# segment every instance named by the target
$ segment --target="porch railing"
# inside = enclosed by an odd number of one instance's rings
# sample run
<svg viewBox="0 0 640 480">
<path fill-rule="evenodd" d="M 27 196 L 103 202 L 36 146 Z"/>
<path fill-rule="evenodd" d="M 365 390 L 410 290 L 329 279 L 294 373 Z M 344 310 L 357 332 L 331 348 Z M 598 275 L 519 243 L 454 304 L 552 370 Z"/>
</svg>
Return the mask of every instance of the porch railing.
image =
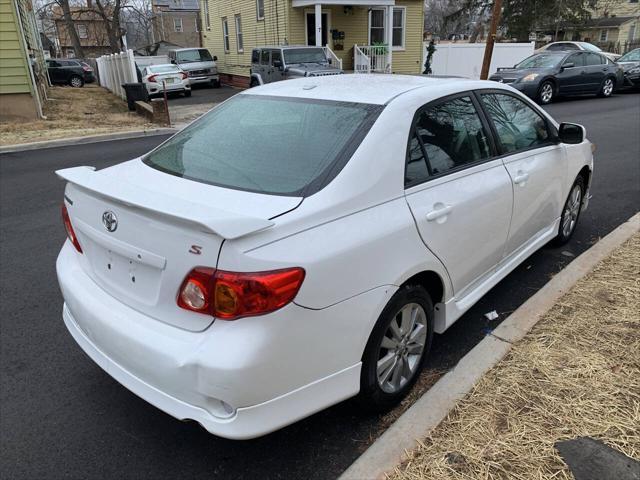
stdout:
<svg viewBox="0 0 640 480">
<path fill-rule="evenodd" d="M 342 70 L 342 59 L 339 58 L 330 48 L 325 46 L 324 49 L 326 58 L 331 60 L 331 65 L 336 67 Z"/>
<path fill-rule="evenodd" d="M 391 73 L 391 58 L 389 50 L 387 46 L 381 45 L 382 46 L 374 45 L 363 46 L 354 45 L 354 71 L 357 73 Z"/>
</svg>

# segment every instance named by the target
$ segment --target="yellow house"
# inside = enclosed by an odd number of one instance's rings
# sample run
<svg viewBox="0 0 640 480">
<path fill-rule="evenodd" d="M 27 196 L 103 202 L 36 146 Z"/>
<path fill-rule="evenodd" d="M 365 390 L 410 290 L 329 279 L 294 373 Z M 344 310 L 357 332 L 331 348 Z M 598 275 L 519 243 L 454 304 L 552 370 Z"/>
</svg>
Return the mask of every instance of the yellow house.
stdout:
<svg viewBox="0 0 640 480">
<path fill-rule="evenodd" d="M 42 98 L 46 84 L 46 73 L 43 53 L 36 27 L 33 6 L 30 0 L 0 0 L 0 121 L 21 121 L 32 120 L 42 117 Z"/>
<path fill-rule="evenodd" d="M 317 45 L 326 47 L 328 56 L 338 61 L 344 70 L 386 71 L 396 73 L 418 73 L 422 72 L 424 0 L 325 0 L 322 4 L 311 0 L 213 0 L 202 0 L 201 9 L 203 45 L 218 57 L 218 68 L 223 82 L 239 86 L 248 86 L 251 63 L 251 50 L 256 47 L 270 45 Z M 374 57 L 382 50 L 385 56 L 384 63 Z M 392 48 L 382 47 L 392 44 Z"/>
</svg>

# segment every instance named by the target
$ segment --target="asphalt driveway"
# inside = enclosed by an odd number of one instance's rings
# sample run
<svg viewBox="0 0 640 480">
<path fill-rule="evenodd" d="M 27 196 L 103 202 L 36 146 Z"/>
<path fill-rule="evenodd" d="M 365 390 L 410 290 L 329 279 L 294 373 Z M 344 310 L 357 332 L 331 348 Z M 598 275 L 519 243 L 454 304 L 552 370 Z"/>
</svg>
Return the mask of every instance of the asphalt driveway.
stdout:
<svg viewBox="0 0 640 480">
<path fill-rule="evenodd" d="M 133 395 L 88 359 L 67 333 L 61 319 L 62 302 L 55 276 L 55 259 L 65 236 L 59 213 L 64 184 L 52 175 L 55 169 L 80 165 L 95 165 L 98 169 L 140 155 L 162 141 L 163 136 L 74 146 L 2 155 L 0 162 L 0 406 L 0 479 L 66 478 L 91 479 L 328 479 L 337 477 L 382 431 L 383 418 L 362 414 L 348 401 L 261 439 L 239 442 L 213 437 L 196 424 L 177 421 Z M 625 94 L 606 99 L 582 99 L 559 102 L 546 108 L 559 120 L 583 123 L 598 148 L 590 209 L 582 216 L 572 243 L 560 248 L 545 247 L 531 257 L 491 291 L 444 335 L 437 336 L 427 368 L 440 372 L 450 368 L 487 333 L 581 252 L 639 210 L 640 198 L 640 95 Z M 497 321 L 487 322 L 484 313 L 495 310 L 501 315 Z M 209 89 L 201 95 L 218 93 Z"/>
</svg>

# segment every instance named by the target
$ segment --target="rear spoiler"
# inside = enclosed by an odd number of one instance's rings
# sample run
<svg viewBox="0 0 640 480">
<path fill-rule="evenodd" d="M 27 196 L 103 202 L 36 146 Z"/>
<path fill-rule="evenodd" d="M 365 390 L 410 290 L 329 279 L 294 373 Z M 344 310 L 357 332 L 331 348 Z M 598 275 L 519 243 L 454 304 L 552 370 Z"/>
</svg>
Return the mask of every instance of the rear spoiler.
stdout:
<svg viewBox="0 0 640 480">
<path fill-rule="evenodd" d="M 171 196 L 170 192 L 164 193 L 155 192 L 130 184 L 125 181 L 115 182 L 100 172 L 96 172 L 94 167 L 82 166 L 59 170 L 55 172 L 58 177 L 72 184 L 96 194 L 133 207 L 149 211 L 162 216 L 166 216 L 196 224 L 205 231 L 216 234 L 226 239 L 234 239 L 263 230 L 272 226 L 275 222 L 265 219 L 257 218 L 222 210 L 200 202 L 195 202 L 180 198 Z"/>
</svg>

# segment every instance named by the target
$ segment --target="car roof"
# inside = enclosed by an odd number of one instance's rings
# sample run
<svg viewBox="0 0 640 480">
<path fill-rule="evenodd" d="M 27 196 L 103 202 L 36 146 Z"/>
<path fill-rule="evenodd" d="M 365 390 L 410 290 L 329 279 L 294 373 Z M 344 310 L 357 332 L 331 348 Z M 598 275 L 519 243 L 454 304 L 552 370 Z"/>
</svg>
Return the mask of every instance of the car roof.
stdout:
<svg viewBox="0 0 640 480">
<path fill-rule="evenodd" d="M 385 105 L 401 94 L 420 88 L 429 87 L 430 96 L 437 98 L 449 92 L 452 84 L 460 84 L 460 91 L 477 88 L 494 88 L 496 82 L 477 81 L 461 78 L 435 78 L 427 76 L 387 74 L 343 74 L 312 77 L 307 77 L 272 83 L 243 91 L 240 95 L 258 95 L 302 98 Z"/>
<path fill-rule="evenodd" d="M 184 48 L 170 49 L 170 51 L 175 51 L 175 52 L 191 50 L 198 50 L 202 49 L 207 50 L 207 48 L 203 47 L 192 47 L 188 48 Z"/>
</svg>

